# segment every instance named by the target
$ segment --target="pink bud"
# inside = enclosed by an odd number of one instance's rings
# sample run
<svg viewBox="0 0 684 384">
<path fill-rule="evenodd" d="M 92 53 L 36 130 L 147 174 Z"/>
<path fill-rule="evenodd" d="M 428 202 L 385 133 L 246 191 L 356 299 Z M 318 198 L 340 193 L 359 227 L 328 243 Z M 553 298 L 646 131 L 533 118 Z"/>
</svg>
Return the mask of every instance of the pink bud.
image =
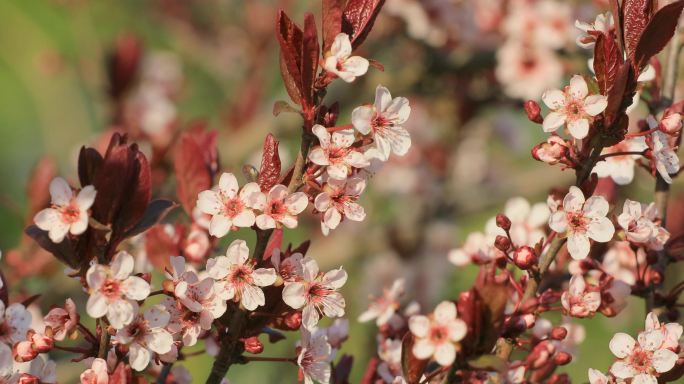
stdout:
<svg viewBox="0 0 684 384">
<path fill-rule="evenodd" d="M 566 365 L 572 361 L 572 357 L 569 353 L 563 352 L 558 352 L 554 357 L 554 363 L 559 366 Z"/>
<path fill-rule="evenodd" d="M 38 377 L 31 375 L 27 373 L 23 373 L 20 377 L 18 383 L 19 384 L 40 384 L 40 380 Z"/>
<path fill-rule="evenodd" d="M 499 213 L 496 217 L 496 225 L 506 231 L 510 230 L 511 225 L 511 221 L 510 220 L 506 215 Z"/>
<path fill-rule="evenodd" d="M 682 127 L 682 119 L 680 113 L 673 113 L 668 115 L 663 118 L 657 128 L 664 133 L 671 135 L 677 135 L 680 131 Z"/>
<path fill-rule="evenodd" d="M 12 349 L 14 360 L 21 363 L 33 360 L 38 355 L 38 351 L 34 350 L 33 346 L 31 341 L 22 341 L 15 344 Z"/>
<path fill-rule="evenodd" d="M 254 336 L 249 338 L 243 339 L 243 341 L 244 347 L 246 352 L 253 354 L 258 354 L 262 353 L 264 348 L 263 344 L 259 341 L 258 337 Z"/>
<path fill-rule="evenodd" d="M 559 326 L 552 328 L 550 335 L 552 339 L 557 340 L 562 340 L 566 337 L 568 332 L 566 328 Z"/>
<path fill-rule="evenodd" d="M 546 142 L 543 142 L 532 148 L 532 156 L 537 160 L 546 163 L 550 165 L 554 165 L 566 159 L 568 155 L 568 144 L 563 139 L 556 135 L 551 135 Z"/>
<path fill-rule="evenodd" d="M 529 100 L 524 103 L 524 108 L 527 114 L 528 119 L 533 122 L 539 124 L 543 124 L 543 118 L 541 115 L 541 109 L 538 103 L 532 100 Z"/>
<path fill-rule="evenodd" d="M 302 317 L 301 312 L 294 312 L 285 316 L 284 321 L 285 325 L 292 330 L 300 329 Z"/>
<path fill-rule="evenodd" d="M 39 352 L 37 353 L 44 353 L 49 351 L 53 349 L 54 344 L 54 340 L 50 337 L 30 330 L 28 334 L 30 340 L 33 344 L 33 348 Z"/>
<path fill-rule="evenodd" d="M 523 270 L 527 270 L 531 268 L 537 264 L 537 256 L 533 248 L 527 246 L 523 246 L 516 249 L 513 256 L 513 259 L 516 266 Z"/>
<path fill-rule="evenodd" d="M 510 240 L 507 236 L 499 235 L 498 235 L 495 240 L 495 247 L 503 252 L 505 252 L 510 248 L 511 244 Z"/>
</svg>

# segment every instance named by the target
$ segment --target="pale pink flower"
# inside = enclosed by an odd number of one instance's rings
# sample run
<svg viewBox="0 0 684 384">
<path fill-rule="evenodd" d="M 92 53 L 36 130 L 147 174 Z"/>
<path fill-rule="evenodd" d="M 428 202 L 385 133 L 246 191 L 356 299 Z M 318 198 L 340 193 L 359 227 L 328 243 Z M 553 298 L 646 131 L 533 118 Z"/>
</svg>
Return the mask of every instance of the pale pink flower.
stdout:
<svg viewBox="0 0 684 384">
<path fill-rule="evenodd" d="M 332 347 L 328 342 L 326 334 L 321 332 L 317 332 L 312 334 L 306 329 L 302 329 L 301 334 L 301 340 L 298 347 L 298 352 L 297 363 L 304 377 L 304 384 L 312 384 L 316 381 L 323 384 L 327 384 L 330 382 L 331 372 Z"/>
<path fill-rule="evenodd" d="M 631 294 L 631 286 L 625 282 L 618 279 L 613 279 L 608 285 L 603 288 L 602 299 L 602 305 L 601 312 L 607 316 L 614 316 L 621 312 L 627 305 L 627 300 Z"/>
<path fill-rule="evenodd" d="M 217 294 L 225 300 L 233 300 L 241 303 L 247 310 L 253 310 L 265 304 L 265 298 L 262 288 L 273 284 L 276 279 L 276 271 L 272 268 L 254 268 L 255 261 L 249 258 L 249 250 L 244 240 L 235 240 L 229 245 L 226 255 L 208 260 L 206 268 L 209 276 L 216 280 L 216 286 Z"/>
<path fill-rule="evenodd" d="M 563 162 L 568 158 L 569 150 L 569 146 L 567 142 L 559 136 L 555 134 L 551 134 L 546 141 L 535 146 L 532 150 L 532 156 L 537 160 L 550 165 L 554 165 Z"/>
<path fill-rule="evenodd" d="M 433 314 L 429 317 L 421 315 L 414 315 L 409 320 L 409 329 L 416 339 L 412 351 L 413 355 L 419 359 L 425 359 L 434 358 L 441 366 L 448 366 L 455 360 L 456 354 L 455 344 L 464 338 L 467 332 L 467 326 L 465 322 L 457 317 L 457 310 L 455 304 L 451 302 L 445 301 L 436 306 Z"/>
<path fill-rule="evenodd" d="M 665 243 L 669 240 L 670 234 L 666 229 L 659 225 L 658 213 L 654 202 L 647 205 L 627 199 L 624 204 L 623 211 L 617 218 L 619 225 L 624 229 L 627 240 L 636 243 L 647 245 L 649 249 L 658 251 L 663 249 Z"/>
<path fill-rule="evenodd" d="M 262 230 L 275 228 L 281 224 L 287 228 L 294 228 L 298 225 L 297 215 L 306 209 L 308 202 L 308 198 L 306 194 L 302 192 L 289 193 L 287 187 L 281 184 L 277 184 L 271 188 L 267 195 L 264 204 L 256 208 L 264 212 L 256 217 L 256 225 Z"/>
<path fill-rule="evenodd" d="M 169 322 L 167 326 L 167 330 L 174 335 L 179 335 L 184 346 L 192 346 L 196 344 L 199 337 L 203 331 L 210 330 L 214 319 L 213 315 L 208 311 L 196 312 L 191 310 L 185 306 L 178 300 L 168 297 L 160 303 L 165 307 L 170 316 Z M 225 308 L 225 301 L 222 300 L 224 308 Z"/>
<path fill-rule="evenodd" d="M 660 131 L 656 131 L 651 134 L 652 150 L 652 157 L 655 164 L 655 168 L 660 175 L 668 184 L 672 184 L 672 179 L 670 175 L 679 172 L 679 159 L 675 151 L 674 145 L 670 142 L 671 138 L 666 134 Z"/>
<path fill-rule="evenodd" d="M 680 344 L 680 338 L 682 337 L 683 329 L 682 325 L 678 323 L 668 323 L 664 324 L 659 321 L 658 317 L 655 313 L 651 312 L 647 316 L 645 322 L 645 328 L 646 332 L 655 331 L 660 331 L 663 335 L 663 341 L 660 348 L 665 348 L 676 351 Z"/>
<path fill-rule="evenodd" d="M 611 156 L 601 161 L 597 162 L 592 172 L 597 174 L 598 177 L 610 177 L 617 185 L 626 185 L 632 182 L 634 175 L 634 171 L 637 159 L 639 159 L 641 155 L 622 155 L 618 156 Z M 620 152 L 639 152 L 648 148 L 642 136 L 629 139 L 626 139 L 615 145 L 604 149 L 601 154 L 610 154 Z"/>
<path fill-rule="evenodd" d="M 610 351 L 619 359 L 610 367 L 610 372 L 619 379 L 632 379 L 632 383 L 640 384 L 657 383 L 657 377 L 662 373 L 670 371 L 674 366 L 678 359 L 678 355 L 670 349 L 663 347 L 664 339 L 664 334 L 660 329 L 649 330 L 641 332 L 638 337 L 638 343 L 630 335 L 623 333 L 616 333 L 609 344 Z"/>
<path fill-rule="evenodd" d="M 75 304 L 71 298 L 67 298 L 65 304 L 64 308 L 60 307 L 56 307 L 50 310 L 48 314 L 44 318 L 45 325 L 51 327 L 53 334 L 53 338 L 60 341 L 64 339 L 70 332 L 76 328 L 80 318 Z"/>
<path fill-rule="evenodd" d="M 123 328 L 118 330 L 116 334 L 112 339 L 114 343 L 127 345 L 129 350 L 128 353 L 129 361 L 132 368 L 137 371 L 141 371 L 145 369 L 150 361 L 152 352 L 160 354 L 168 353 L 172 349 L 173 343 L 173 337 L 165 328 L 169 322 L 170 316 L 167 310 L 161 305 L 156 305 L 147 309 L 143 315 L 138 315 L 130 324 Z"/>
<path fill-rule="evenodd" d="M 276 271 L 280 277 L 284 282 L 289 282 L 297 280 L 303 276 L 302 260 L 304 256 L 300 253 L 294 253 L 283 259 L 281 259 L 282 252 L 277 247 L 273 252 L 270 260 Z"/>
<path fill-rule="evenodd" d="M 611 248 L 607 251 L 603 258 L 602 267 L 604 271 L 617 279 L 624 281 L 627 284 L 632 285 L 636 283 L 637 269 L 637 264 L 641 266 L 646 265 L 646 252 L 641 247 L 637 250 L 636 255 L 628 241 L 616 241 L 611 244 Z"/>
<path fill-rule="evenodd" d="M 508 200 L 505 205 L 504 213 L 509 219 L 511 223 L 511 227 L 509 231 L 513 243 L 518 246 L 533 246 L 545 237 L 545 227 L 551 212 L 545 203 L 537 203 L 532 205 L 525 199 L 521 197 L 516 197 Z M 496 225 L 496 217 L 489 219 L 486 225 L 486 233 L 493 238 L 497 235 L 505 235 L 505 231 Z"/>
<path fill-rule="evenodd" d="M 199 262 L 203 261 L 205 256 L 211 247 L 209 236 L 205 230 L 198 225 L 193 224 L 185 239 L 183 253 L 188 259 L 194 262 Z"/>
<path fill-rule="evenodd" d="M 357 177 L 353 177 L 346 180 L 329 179 L 327 183 L 323 186 L 323 191 L 317 195 L 314 201 L 314 205 L 316 210 L 322 213 L 321 229 L 324 235 L 328 234 L 330 230 L 337 228 L 344 217 L 353 221 L 363 221 L 365 218 L 365 212 L 362 206 L 357 203 L 366 186 L 366 182 L 363 178 Z"/>
<path fill-rule="evenodd" d="M 407 121 L 411 111 L 408 99 L 401 97 L 392 98 L 388 89 L 380 85 L 376 87 L 375 103 L 372 105 L 365 105 L 355 108 L 352 112 L 352 123 L 359 132 L 364 135 L 368 135 L 372 133 L 373 138 L 381 159 L 385 161 L 388 159 L 391 152 L 401 156 L 405 155 L 410 147 L 411 143 L 411 139 L 409 133 L 401 125 Z"/>
<path fill-rule="evenodd" d="M 590 368 L 588 371 L 588 376 L 590 384 L 609 384 L 610 382 L 608 377 L 604 374 L 596 369 Z"/>
<path fill-rule="evenodd" d="M 340 33 L 335 38 L 331 46 L 330 51 L 326 53 L 323 64 L 323 68 L 327 71 L 336 75 L 346 82 L 353 82 L 355 78 L 363 75 L 367 72 L 369 65 L 369 61 L 363 57 L 357 56 L 351 56 L 352 52 L 352 46 L 348 35 L 344 33 Z"/>
<path fill-rule="evenodd" d="M 497 66 L 495 72 L 497 79 L 502 85 L 505 93 L 509 96 L 521 99 L 534 99 L 545 90 L 556 86 L 560 83 L 563 73 L 562 64 L 553 52 L 541 47 L 526 45 L 516 40 L 510 40 L 497 50 Z"/>
<path fill-rule="evenodd" d="M 566 125 L 571 135 L 577 139 L 582 139 L 587 136 L 589 129 L 590 123 L 593 117 L 601 113 L 607 106 L 607 97 L 602 95 L 589 95 L 587 83 L 581 75 L 574 75 L 570 81 L 570 85 L 563 90 L 549 90 L 543 93 L 542 98 L 544 102 L 552 111 L 544 119 L 543 126 L 544 132 L 552 132 L 557 130 L 561 126 Z"/>
<path fill-rule="evenodd" d="M 396 377 L 403 374 L 401 365 L 402 353 L 402 341 L 397 339 L 391 339 L 387 338 L 379 342 L 378 349 L 378 356 L 382 362 L 378 365 L 377 370 L 378 375 L 383 379 L 385 383 L 392 383 Z"/>
<path fill-rule="evenodd" d="M 171 370 L 171 375 L 173 378 L 173 384 L 191 384 L 193 381 L 189 371 L 184 366 L 176 365 Z"/>
<path fill-rule="evenodd" d="M 32 383 L 36 382 L 42 384 L 52 384 L 57 383 L 56 364 L 54 361 L 50 360 L 44 355 L 40 355 L 25 366 L 21 367 L 22 375 L 20 376 L 29 378 L 25 383 Z M 22 379 L 19 379 L 19 384 L 23 384 Z M 32 379 L 38 381 L 31 381 Z"/>
<path fill-rule="evenodd" d="M 88 222 L 89 218 L 88 211 L 94 202 L 96 194 L 96 192 L 93 186 L 85 186 L 76 196 L 67 182 L 62 177 L 56 177 L 50 184 L 49 189 L 51 197 L 51 207 L 42 210 L 35 215 L 34 220 L 38 228 L 48 232 L 50 239 L 55 243 L 61 243 L 68 232 L 74 235 L 82 234 L 88 227 Z"/>
<path fill-rule="evenodd" d="M 198 196 L 197 205 L 201 212 L 212 215 L 209 227 L 209 233 L 216 237 L 223 237 L 230 231 L 232 227 L 251 227 L 255 222 L 255 215 L 252 209 L 259 204 L 259 199 L 264 197 L 258 184 L 253 182 L 246 184 L 240 191 L 236 177 L 231 173 L 223 173 L 220 178 L 218 187 L 213 190 L 201 191 Z"/>
<path fill-rule="evenodd" d="M 107 366 L 107 362 L 101 358 L 93 359 L 91 367 L 85 370 L 80 376 L 80 384 L 109 384 L 109 375 Z"/>
<path fill-rule="evenodd" d="M 349 333 L 349 321 L 343 318 L 339 318 L 334 320 L 332 324 L 328 327 L 321 330 L 324 331 L 328 341 L 334 351 L 339 350 L 344 342 L 348 339 Z"/>
<path fill-rule="evenodd" d="M 609 11 L 604 14 L 598 14 L 592 24 L 581 22 L 578 20 L 575 21 L 575 26 L 583 32 L 585 32 L 582 35 L 578 36 L 576 42 L 579 47 L 588 49 L 594 47 L 596 41 L 596 37 L 595 33 L 603 33 L 608 34 L 614 27 L 614 20 L 613 16 Z"/>
<path fill-rule="evenodd" d="M 563 293 L 561 297 L 561 301 L 564 308 L 570 316 L 577 317 L 592 317 L 601 305 L 601 294 L 597 287 L 591 285 L 588 287 L 582 275 L 576 273 L 570 280 L 568 290 Z"/>
<path fill-rule="evenodd" d="M 364 154 L 352 146 L 355 140 L 353 129 L 347 129 L 334 132 L 331 134 L 326 128 L 318 124 L 312 128 L 313 133 L 317 136 L 320 145 L 313 148 L 309 154 L 309 159 L 315 164 L 325 167 L 328 176 L 333 179 L 344 180 L 350 175 L 352 168 L 365 168 L 371 164 Z"/>
<path fill-rule="evenodd" d="M 567 246 L 570 255 L 575 259 L 582 259 L 588 256 L 590 248 L 590 239 L 599 242 L 607 242 L 612 239 L 614 232 L 613 224 L 606 216 L 609 209 L 608 202 L 602 196 L 593 196 L 586 200 L 581 190 L 575 186 L 571 186 L 563 201 L 563 209 L 552 214 L 549 221 L 550 228 L 560 234 L 566 233 L 568 239 Z"/>
<path fill-rule="evenodd" d="M 384 289 L 383 295 L 377 298 L 372 298 L 369 308 L 358 317 L 358 321 L 365 322 L 375 319 L 378 327 L 382 326 L 388 322 L 400 307 L 399 298 L 404 294 L 405 283 L 404 279 L 396 279 L 389 289 Z"/>
<path fill-rule="evenodd" d="M 138 276 L 131 276 L 134 264 L 133 256 L 122 250 L 115 255 L 110 265 L 93 264 L 86 273 L 86 279 L 90 296 L 88 300 L 86 308 L 88 315 L 94 318 L 99 318 L 106 316 L 111 325 L 117 330 L 132 322 L 138 310 L 137 301 L 143 300 L 150 294 L 150 286 L 148 282 Z"/>
<path fill-rule="evenodd" d="M 344 285 L 347 279 L 347 273 L 341 268 L 324 273 L 320 272 L 317 262 L 308 256 L 302 260 L 303 272 L 302 281 L 286 282 L 282 294 L 283 299 L 286 304 L 295 309 L 302 309 L 302 326 L 307 329 L 312 330 L 318 322 L 322 314 L 331 318 L 344 316 L 345 310 L 345 299 L 338 290 Z"/>
<path fill-rule="evenodd" d="M 450 250 L 448 254 L 448 260 L 453 264 L 460 267 L 465 266 L 471 263 L 480 264 L 487 263 L 504 254 L 493 246 L 494 239 L 480 232 L 473 232 L 468 235 L 462 247 Z"/>
<path fill-rule="evenodd" d="M 14 303 L 5 308 L 4 301 L 0 300 L 0 342 L 12 344 L 25 340 L 27 333 L 31 326 L 32 316 L 30 312 L 20 303 Z"/>
</svg>

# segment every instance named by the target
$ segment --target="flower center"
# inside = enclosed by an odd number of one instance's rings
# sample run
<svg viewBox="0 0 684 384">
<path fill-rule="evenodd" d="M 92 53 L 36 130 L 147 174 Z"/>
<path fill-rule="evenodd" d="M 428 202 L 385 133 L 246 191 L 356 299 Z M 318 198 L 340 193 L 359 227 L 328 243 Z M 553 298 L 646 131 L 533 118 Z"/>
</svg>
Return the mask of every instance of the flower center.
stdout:
<svg viewBox="0 0 684 384">
<path fill-rule="evenodd" d="M 252 284 L 253 280 L 251 274 L 252 276 L 252 270 L 249 266 L 243 265 L 234 267 L 230 276 L 230 282 L 237 287 L 240 287 L 245 285 Z"/>
<path fill-rule="evenodd" d="M 61 207 L 59 210 L 62 220 L 63 221 L 70 224 L 77 222 L 79 218 L 80 214 L 80 210 L 78 206 L 72 201 L 66 206 Z"/>
<path fill-rule="evenodd" d="M 328 288 L 322 284 L 317 282 L 313 282 L 309 287 L 308 292 L 309 300 L 313 302 L 317 302 L 329 295 L 333 291 Z"/>
<path fill-rule="evenodd" d="M 119 281 L 111 278 L 107 278 L 101 287 L 101 291 L 107 299 L 117 298 L 121 296 L 120 291 L 120 285 Z"/>
<path fill-rule="evenodd" d="M 637 372 L 642 373 L 648 372 L 651 368 L 652 352 L 637 347 L 634 351 L 629 358 L 629 363 Z"/>
<path fill-rule="evenodd" d="M 576 120 L 582 118 L 584 114 L 584 109 L 582 104 L 580 100 L 572 100 L 566 105 L 565 110 L 566 117 L 570 120 Z"/>
<path fill-rule="evenodd" d="M 448 330 L 445 326 L 437 325 L 431 327 L 428 337 L 433 344 L 441 344 L 447 341 L 448 337 Z"/>
<path fill-rule="evenodd" d="M 567 212 L 567 220 L 570 228 L 569 228 L 572 233 L 585 233 L 589 222 L 589 218 L 585 217 L 583 213 L 579 212 Z"/>
<path fill-rule="evenodd" d="M 236 198 L 231 198 L 224 201 L 224 212 L 226 216 L 232 218 L 236 216 L 244 210 L 244 204 L 239 198 L 235 197 Z"/>
</svg>

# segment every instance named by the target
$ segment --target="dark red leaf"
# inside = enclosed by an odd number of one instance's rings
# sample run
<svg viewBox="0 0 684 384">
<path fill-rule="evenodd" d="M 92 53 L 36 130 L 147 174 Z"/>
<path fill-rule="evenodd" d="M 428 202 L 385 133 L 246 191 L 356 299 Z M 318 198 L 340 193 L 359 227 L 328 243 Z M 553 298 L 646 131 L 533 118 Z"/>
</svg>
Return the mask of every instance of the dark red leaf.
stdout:
<svg viewBox="0 0 684 384">
<path fill-rule="evenodd" d="M 170 267 L 169 258 L 172 255 L 178 255 L 182 254 L 182 250 L 180 248 L 180 241 L 181 235 L 177 233 L 173 235 L 166 231 L 164 226 L 158 225 L 149 229 L 145 234 L 145 251 L 149 260 L 158 270 L 162 271 L 166 268 Z M 177 226 L 175 231 L 178 232 L 183 229 Z"/>
<path fill-rule="evenodd" d="M 140 221 L 123 235 L 125 238 L 132 237 L 144 232 L 161 221 L 173 208 L 177 207 L 177 204 L 169 200 L 163 199 L 157 199 L 150 202 L 145 211 Z"/>
<path fill-rule="evenodd" d="M 617 43 L 622 53 L 623 43 L 623 17 L 621 9 L 619 0 L 610 0 L 611 13 L 614 17 L 615 26 L 615 30 L 617 38 Z"/>
<path fill-rule="evenodd" d="M 270 237 L 263 255 L 263 260 L 268 260 L 272 255 L 275 249 L 282 249 L 283 232 L 282 228 L 275 228 Z"/>
<path fill-rule="evenodd" d="M 342 31 L 350 36 L 350 40 L 353 48 L 355 48 L 362 44 L 365 39 L 372 28 L 374 22 L 385 0 L 350 0 L 347 4 L 343 13 L 342 26 Z"/>
<path fill-rule="evenodd" d="M 67 236 L 61 243 L 57 244 L 53 243 L 50 239 L 47 232 L 40 229 L 36 225 L 31 225 L 26 228 L 24 232 L 35 241 L 40 247 L 53 254 L 56 258 L 74 269 L 79 268 L 79 263 L 74 251 L 71 242 Z"/>
<path fill-rule="evenodd" d="M 264 141 L 262 159 L 260 170 L 258 178 L 258 182 L 263 192 L 269 191 L 272 187 L 278 183 L 281 171 L 281 162 L 278 150 L 279 143 L 272 134 L 269 133 Z"/>
<path fill-rule="evenodd" d="M 142 43 L 138 38 L 132 35 L 122 35 L 115 42 L 113 51 L 107 57 L 106 65 L 109 82 L 109 90 L 110 96 L 114 99 L 119 99 L 132 85 L 137 74 L 142 52 Z"/>
<path fill-rule="evenodd" d="M 334 39 L 342 30 L 342 15 L 344 3 L 344 0 L 322 0 L 322 24 L 323 46 L 323 51 L 325 52 L 329 51 Z"/>
<path fill-rule="evenodd" d="M 307 13 L 305 17 L 302 46 L 301 74 L 302 78 L 301 82 L 302 86 L 301 89 L 303 98 L 306 103 L 306 108 L 303 104 L 305 114 L 307 108 L 312 110 L 314 106 L 313 97 L 313 87 L 315 80 L 319 62 L 320 48 L 317 34 L 317 30 L 314 17 L 311 13 Z"/>
<path fill-rule="evenodd" d="M 622 3 L 624 39 L 625 48 L 629 58 L 633 57 L 639 38 L 649 21 L 651 17 L 653 9 L 653 0 L 624 0 Z"/>
<path fill-rule="evenodd" d="M 415 357 L 412 352 L 414 342 L 414 338 L 411 332 L 407 332 L 404 336 L 402 342 L 402 369 L 404 377 L 408 384 L 418 384 L 424 372 L 429 360 L 422 360 Z"/>
<path fill-rule="evenodd" d="M 597 37 L 596 43 L 594 48 L 595 56 L 593 64 L 599 87 L 601 94 L 606 95 L 613 85 L 618 71 L 619 66 L 622 62 L 622 55 L 615 41 L 612 36 L 601 33 Z"/>
<path fill-rule="evenodd" d="M 192 217 L 192 213 L 195 206 L 198 194 L 202 191 L 210 189 L 212 185 L 212 177 L 211 164 L 207 164 L 207 160 L 204 155 L 207 152 L 215 151 L 215 144 L 209 148 L 201 148 L 196 139 L 196 135 L 189 131 L 187 131 L 181 134 L 175 153 L 174 160 L 174 169 L 176 177 L 176 193 L 178 198 L 187 214 Z"/>
<path fill-rule="evenodd" d="M 95 148 L 88 148 L 84 146 L 80 150 L 78 162 L 78 169 L 79 179 L 82 186 L 92 185 L 96 174 L 103 163 L 103 159 L 100 153 Z"/>
<path fill-rule="evenodd" d="M 605 125 L 609 125 L 612 124 L 620 113 L 624 111 L 629 104 L 624 105 L 628 99 L 631 104 L 632 93 L 636 85 L 636 84 L 632 68 L 629 62 L 624 62 L 618 69 L 615 79 L 611 88 L 607 95 L 608 101 L 607 99 L 608 104 L 604 113 L 606 117 Z"/>
<path fill-rule="evenodd" d="M 30 223 L 33 219 L 34 215 L 49 204 L 51 200 L 49 189 L 49 185 L 53 179 L 57 176 L 57 165 L 53 158 L 45 157 L 40 160 L 32 170 L 27 186 L 26 191 L 28 198 L 28 208 L 26 216 L 26 220 Z"/>
<path fill-rule="evenodd" d="M 366 366 L 364 374 L 361 379 L 360 384 L 376 384 L 375 378 L 377 377 L 377 368 L 381 361 L 376 357 L 372 357 L 369 361 Z"/>
<path fill-rule="evenodd" d="M 635 69 L 640 71 L 648 62 L 652 56 L 656 55 L 665 47 L 672 37 L 675 32 L 678 22 L 680 16 L 684 7 L 684 0 L 678 0 L 663 7 L 655 13 L 648 24 L 643 31 L 640 36 L 634 53 L 633 62 Z"/>
<path fill-rule="evenodd" d="M 294 102 L 300 105 L 303 92 L 302 83 L 301 64 L 302 60 L 301 49 L 303 41 L 303 32 L 282 10 L 278 12 L 277 25 L 277 36 L 280 46 L 280 67 L 282 76 L 288 93 Z"/>
<path fill-rule="evenodd" d="M 334 374 L 334 384 L 349 384 L 349 378 L 354 360 L 352 355 L 344 354 L 338 361 L 333 370 Z"/>
</svg>

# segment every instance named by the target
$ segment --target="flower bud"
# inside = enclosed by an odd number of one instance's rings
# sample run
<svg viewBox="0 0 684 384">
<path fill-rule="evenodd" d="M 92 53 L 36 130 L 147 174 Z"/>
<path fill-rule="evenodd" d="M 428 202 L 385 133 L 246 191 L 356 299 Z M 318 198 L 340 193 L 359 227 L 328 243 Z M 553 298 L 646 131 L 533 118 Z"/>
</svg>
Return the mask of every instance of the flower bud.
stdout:
<svg viewBox="0 0 684 384">
<path fill-rule="evenodd" d="M 682 119 L 680 113 L 673 113 L 668 115 L 663 118 L 658 126 L 659 130 L 669 135 L 677 135 L 680 131 L 682 127 Z"/>
<path fill-rule="evenodd" d="M 292 330 L 300 329 L 302 317 L 301 312 L 292 312 L 284 317 L 284 322 L 287 327 Z"/>
<path fill-rule="evenodd" d="M 33 360 L 38 355 L 38 351 L 34 349 L 31 341 L 22 341 L 15 344 L 12 349 L 13 357 L 15 361 L 21 363 Z"/>
<path fill-rule="evenodd" d="M 264 348 L 263 344 L 259 341 L 258 337 L 254 336 L 255 337 L 250 337 L 242 340 L 244 345 L 245 351 L 252 354 L 258 354 L 262 353 Z"/>
<path fill-rule="evenodd" d="M 37 377 L 27 373 L 22 373 L 18 381 L 18 384 L 40 384 L 40 379 Z"/>
<path fill-rule="evenodd" d="M 511 221 L 510 220 L 506 215 L 499 213 L 496 217 L 496 225 L 506 231 L 510 230 L 511 225 Z"/>
<path fill-rule="evenodd" d="M 535 100 L 529 100 L 524 103 L 524 108 L 527 114 L 528 119 L 532 122 L 539 124 L 543 124 L 543 118 L 541 115 L 541 109 L 539 105 Z"/>
<path fill-rule="evenodd" d="M 523 246 L 516 249 L 513 256 L 513 260 L 516 266 L 523 270 L 527 270 L 531 268 L 537 264 L 537 256 L 535 252 L 531 247 L 527 246 Z"/>
<path fill-rule="evenodd" d="M 33 344 L 33 348 L 39 353 L 45 353 L 53 349 L 54 344 L 54 340 L 50 337 L 36 332 L 31 329 L 28 333 L 27 337 Z"/>
<path fill-rule="evenodd" d="M 659 271 L 653 270 L 651 269 L 648 274 L 648 277 L 647 282 L 656 285 L 661 284 L 663 281 L 663 274 Z"/>
<path fill-rule="evenodd" d="M 543 142 L 532 148 L 532 156 L 537 160 L 546 163 L 550 165 L 554 165 L 566 159 L 569 151 L 567 143 L 563 139 L 556 135 L 551 135 L 546 142 Z"/>
<path fill-rule="evenodd" d="M 497 235 L 497 236 L 494 243 L 495 247 L 503 252 L 505 252 L 510 248 L 511 244 L 509 239 L 505 236 L 501 235 Z"/>
<path fill-rule="evenodd" d="M 561 366 L 566 365 L 572 361 L 572 357 L 569 353 L 565 352 L 557 352 L 559 353 L 555 354 L 553 360 L 555 364 Z"/>
<path fill-rule="evenodd" d="M 550 337 L 555 340 L 562 340 L 566 338 L 568 332 L 566 328 L 559 326 L 557 326 L 552 329 L 550 333 Z"/>
</svg>

